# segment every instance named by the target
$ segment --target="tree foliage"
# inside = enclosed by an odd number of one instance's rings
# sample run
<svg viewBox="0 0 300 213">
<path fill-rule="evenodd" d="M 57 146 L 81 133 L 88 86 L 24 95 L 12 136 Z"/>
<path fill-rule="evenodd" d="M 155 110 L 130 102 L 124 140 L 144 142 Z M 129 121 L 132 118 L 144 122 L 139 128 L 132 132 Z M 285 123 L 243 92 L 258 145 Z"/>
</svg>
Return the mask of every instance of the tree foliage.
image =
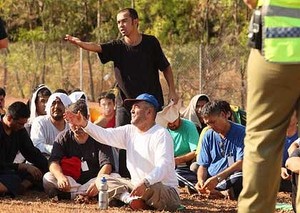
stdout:
<svg viewBox="0 0 300 213">
<path fill-rule="evenodd" d="M 10 33 L 10 39 L 14 41 L 31 39 L 35 40 L 58 41 L 67 33 L 73 34 L 87 40 L 101 39 L 101 41 L 105 40 L 109 40 L 118 36 L 116 24 L 116 15 L 117 11 L 124 7 L 130 7 L 133 0 L 86 0 L 80 1 L 72 0 L 68 1 L 48 0 L 21 0 L 17 1 L 9 0 L 1 0 L 0 7 L 1 16 L 6 20 L 8 29 Z M 159 0 L 155 1 L 143 0 L 137 0 L 135 5 L 140 17 L 140 28 L 142 32 L 153 34 L 157 36 L 163 44 L 181 43 L 180 44 L 198 41 L 206 42 L 217 41 L 225 34 L 228 35 L 236 33 L 237 27 L 241 33 L 247 22 L 247 10 L 242 0 L 232 1 L 234 0 Z M 100 15 L 101 22 L 98 26 L 97 19 L 98 12 Z"/>
<path fill-rule="evenodd" d="M 162 45 L 170 47 L 166 50 L 168 56 L 173 61 L 175 69 L 174 77 L 189 76 L 184 74 L 185 70 L 180 68 L 176 69 L 181 60 L 185 62 L 192 60 L 185 55 L 192 46 L 197 47 L 201 45 L 215 45 L 222 44 L 225 53 L 233 54 L 232 46 L 245 47 L 247 26 L 249 12 L 241 0 L 158 0 L 154 1 L 144 0 L 71 0 L 67 1 L 51 0 L 0 0 L 0 16 L 5 20 L 11 44 L 9 54 L 0 55 L 2 65 L 12 74 L 21 70 L 23 74 L 18 76 L 21 85 L 23 81 L 31 82 L 29 86 L 19 85 L 15 90 L 20 91 L 22 97 L 38 84 L 50 82 L 57 87 L 71 88 L 76 87 L 78 83 L 70 78 L 75 65 L 78 66 L 78 51 L 63 41 L 65 34 L 72 34 L 86 41 L 105 42 L 117 38 L 119 35 L 116 23 L 117 10 L 134 5 L 139 14 L 140 22 L 140 32 L 152 34 L 158 37 Z M 89 90 L 96 90 L 103 87 L 104 82 L 102 78 L 110 68 L 102 68 L 101 75 L 93 75 L 93 70 L 99 70 L 99 63 L 97 58 L 88 56 L 88 63 L 89 75 L 93 78 L 93 83 L 102 85 L 94 88 L 91 84 Z M 179 52 L 181 45 L 185 45 L 185 49 Z M 244 48 L 238 48 L 243 53 Z M 242 61 L 246 59 L 243 55 Z"/>
</svg>

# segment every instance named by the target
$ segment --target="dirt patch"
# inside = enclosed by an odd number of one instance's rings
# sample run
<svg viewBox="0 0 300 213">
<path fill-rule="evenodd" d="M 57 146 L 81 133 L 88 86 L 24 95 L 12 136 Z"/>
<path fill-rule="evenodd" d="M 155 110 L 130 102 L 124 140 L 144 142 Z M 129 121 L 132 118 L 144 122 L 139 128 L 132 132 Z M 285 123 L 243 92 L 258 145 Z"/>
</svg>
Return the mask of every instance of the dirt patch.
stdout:
<svg viewBox="0 0 300 213">
<path fill-rule="evenodd" d="M 57 213 L 78 212 L 95 213 L 100 211 L 98 207 L 97 203 L 91 204 L 75 204 L 74 201 L 61 201 L 57 202 L 49 200 L 47 196 L 44 192 L 28 191 L 26 194 L 17 198 L 13 199 L 5 197 L 0 199 L 0 212 L 10 212 L 14 213 L 19 212 L 25 213 L 23 212 L 44 212 L 42 213 L 52 212 Z M 232 213 L 237 212 L 237 202 L 224 199 L 208 199 L 195 195 L 192 196 L 187 193 L 185 189 L 181 189 L 181 194 L 180 194 L 182 202 L 186 209 L 181 212 L 197 212 L 206 213 L 217 212 Z M 279 193 L 278 195 L 277 202 L 289 204 L 291 203 L 290 193 Z M 102 212 L 127 212 L 132 210 L 127 206 L 121 207 L 114 207 Z M 294 212 L 291 210 L 276 210 L 276 212 Z M 142 211 L 147 213 L 154 212 L 152 211 Z"/>
</svg>

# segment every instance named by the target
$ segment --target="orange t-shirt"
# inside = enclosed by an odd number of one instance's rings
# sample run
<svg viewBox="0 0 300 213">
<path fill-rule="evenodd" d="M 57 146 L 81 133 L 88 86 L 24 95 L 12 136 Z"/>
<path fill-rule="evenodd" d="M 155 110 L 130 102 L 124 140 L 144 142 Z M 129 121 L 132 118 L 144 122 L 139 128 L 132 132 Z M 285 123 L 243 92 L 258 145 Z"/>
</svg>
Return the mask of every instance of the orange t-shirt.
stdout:
<svg viewBox="0 0 300 213">
<path fill-rule="evenodd" d="M 95 108 L 89 108 L 90 117 L 90 121 L 93 122 L 97 120 L 100 115 L 100 111 Z"/>
</svg>

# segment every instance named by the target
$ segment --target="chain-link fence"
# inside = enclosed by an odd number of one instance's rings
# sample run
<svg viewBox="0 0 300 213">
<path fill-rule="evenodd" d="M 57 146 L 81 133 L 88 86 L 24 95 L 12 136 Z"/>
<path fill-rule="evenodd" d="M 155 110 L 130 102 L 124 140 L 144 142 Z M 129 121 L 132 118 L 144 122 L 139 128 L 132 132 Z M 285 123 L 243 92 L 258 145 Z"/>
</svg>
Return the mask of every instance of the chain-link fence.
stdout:
<svg viewBox="0 0 300 213">
<path fill-rule="evenodd" d="M 204 93 L 213 99 L 223 99 L 233 104 L 245 107 L 246 89 L 245 79 L 246 71 L 245 63 L 249 50 L 244 46 L 231 45 L 225 41 L 221 43 L 223 44 L 213 45 L 191 44 L 168 48 L 166 53 L 169 57 L 173 69 L 176 87 L 181 97 L 186 105 L 193 96 L 200 93 Z"/>
<path fill-rule="evenodd" d="M 31 88 L 33 88 L 40 83 L 44 83 L 54 90 L 60 87 L 67 90 L 70 90 L 81 86 L 91 100 L 96 100 L 98 93 L 111 89 L 115 83 L 113 67 L 112 63 L 102 65 L 99 61 L 97 54 L 88 54 L 84 51 L 82 57 L 82 77 L 79 71 L 80 58 L 79 49 L 69 45 L 63 46 L 55 43 L 45 49 L 45 55 L 48 58 L 38 57 L 32 57 L 42 55 L 42 48 L 36 48 L 37 52 L 31 51 L 29 45 L 19 44 L 11 44 L 8 56 L 1 54 L 1 64 L 4 74 L 0 76 L 8 79 L 0 79 L 7 88 L 9 94 L 16 94 L 20 96 L 22 90 L 22 96 L 30 97 Z M 204 93 L 208 95 L 213 99 L 224 99 L 231 103 L 245 107 L 245 98 L 246 94 L 245 87 L 245 63 L 249 50 L 243 45 L 230 45 L 230 41 L 224 41 L 220 44 L 216 45 L 203 45 L 195 43 L 162 47 L 170 62 L 173 70 L 176 89 L 186 105 L 193 96 L 200 93 Z M 168 92 L 167 85 L 163 77 L 161 77 L 165 97 L 167 100 Z M 27 48 L 26 55 L 22 50 L 22 45 Z"/>
</svg>

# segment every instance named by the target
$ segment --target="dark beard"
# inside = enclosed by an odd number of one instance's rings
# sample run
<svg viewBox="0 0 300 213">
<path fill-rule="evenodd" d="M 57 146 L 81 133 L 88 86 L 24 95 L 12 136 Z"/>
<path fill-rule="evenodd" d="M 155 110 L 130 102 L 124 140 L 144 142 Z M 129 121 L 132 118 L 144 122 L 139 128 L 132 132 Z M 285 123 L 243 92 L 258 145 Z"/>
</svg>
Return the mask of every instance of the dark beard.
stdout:
<svg viewBox="0 0 300 213">
<path fill-rule="evenodd" d="M 55 121 L 59 121 L 63 119 L 63 115 L 55 115 L 57 116 L 52 116 L 52 117 Z"/>
</svg>

